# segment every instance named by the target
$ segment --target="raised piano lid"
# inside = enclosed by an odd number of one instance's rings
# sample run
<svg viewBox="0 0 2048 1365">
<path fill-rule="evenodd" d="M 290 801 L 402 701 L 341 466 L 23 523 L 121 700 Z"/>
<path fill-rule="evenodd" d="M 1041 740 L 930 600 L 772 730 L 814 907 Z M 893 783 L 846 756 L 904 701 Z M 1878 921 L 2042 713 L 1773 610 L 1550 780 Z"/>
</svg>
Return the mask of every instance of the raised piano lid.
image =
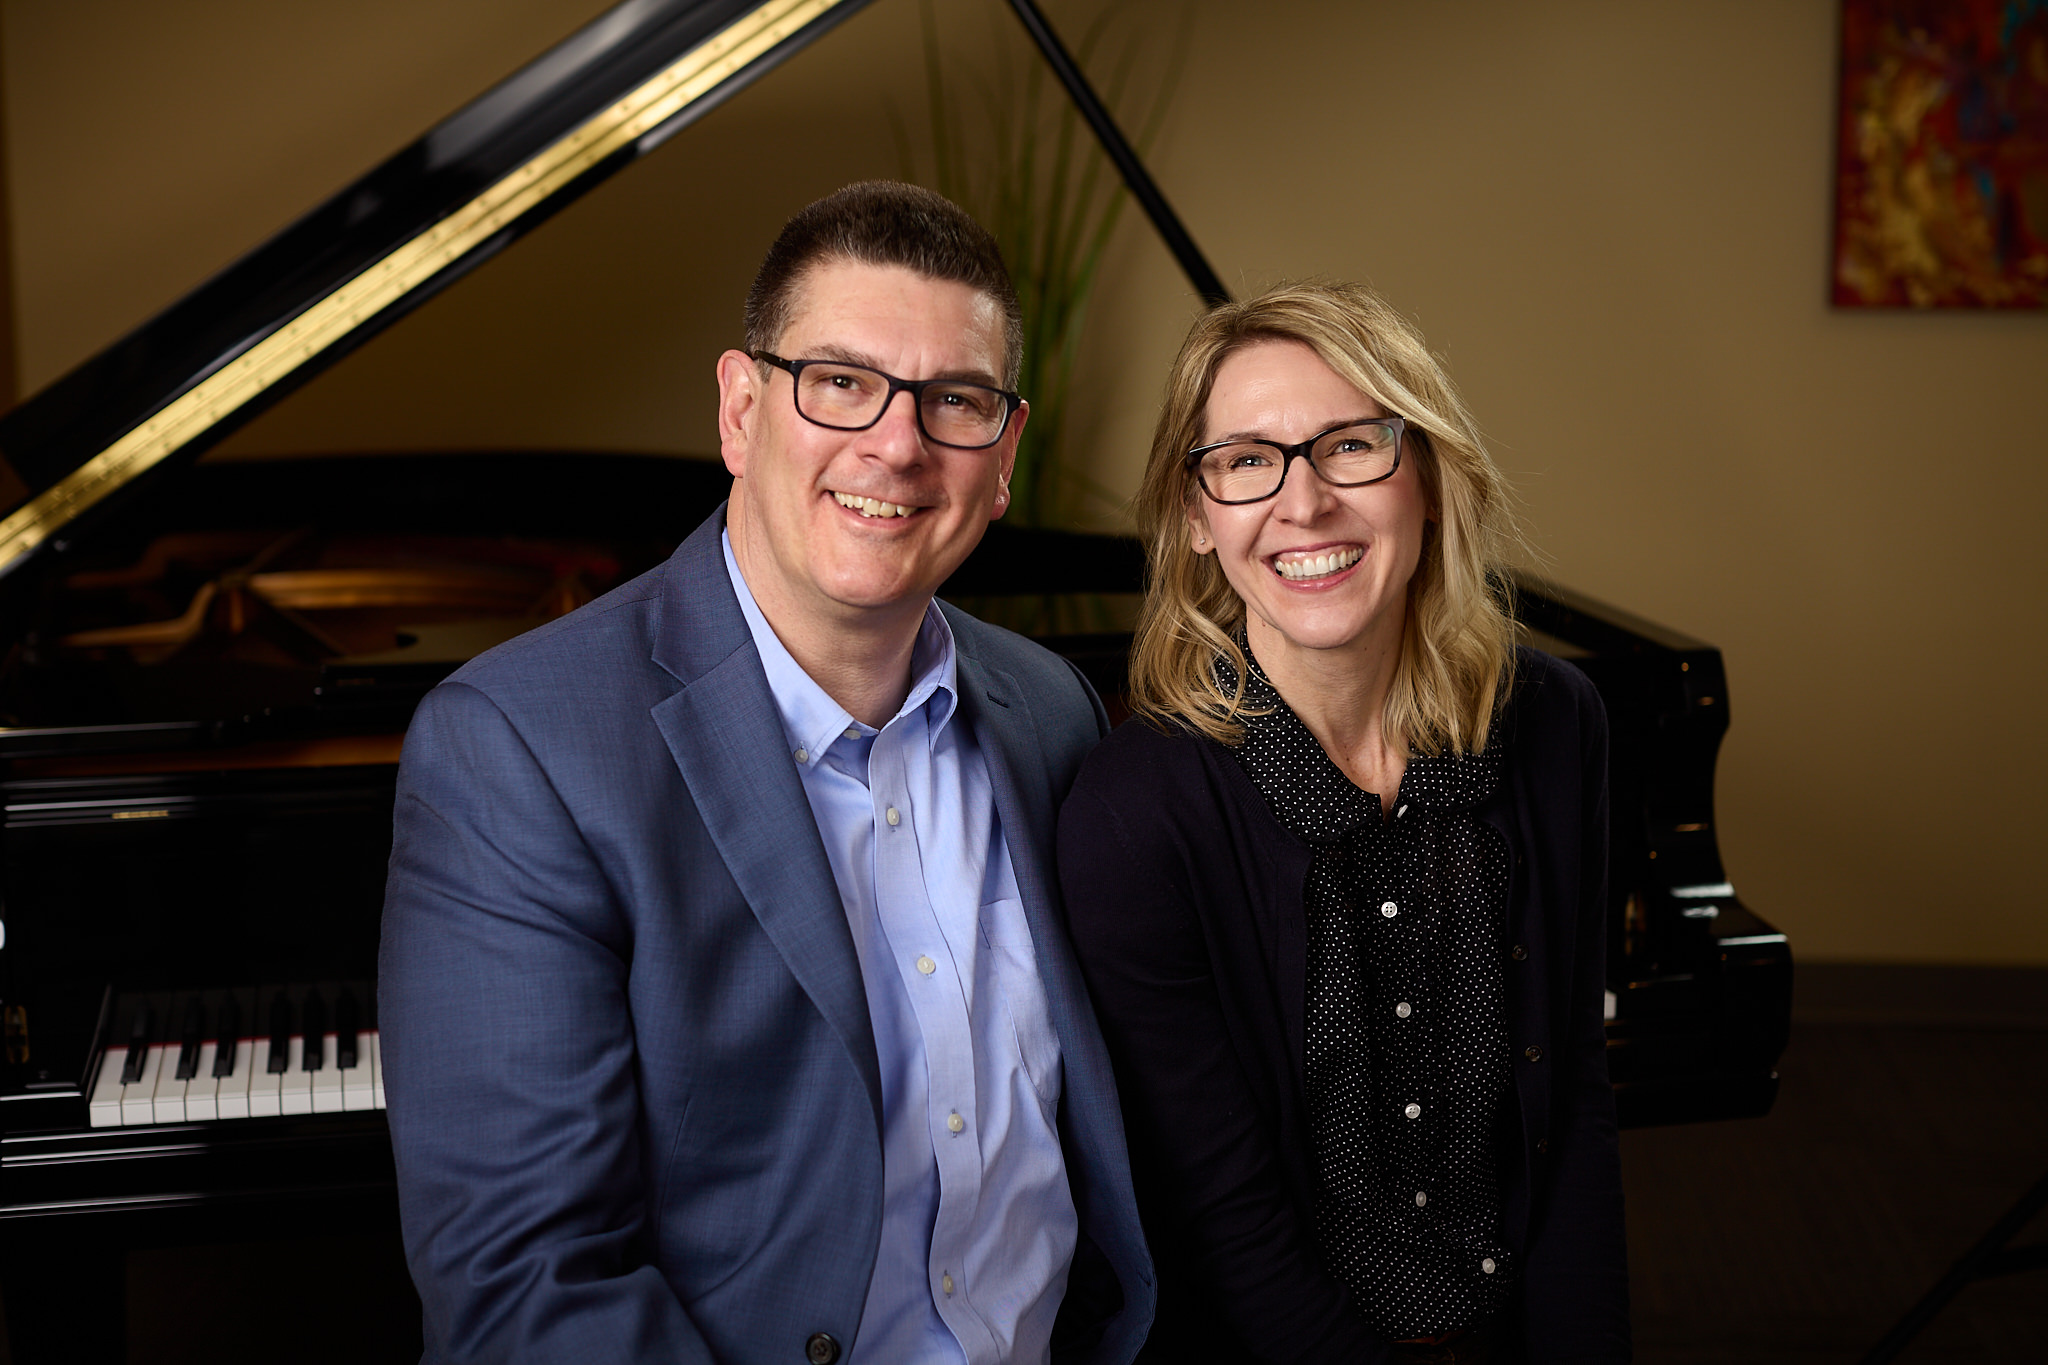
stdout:
<svg viewBox="0 0 2048 1365">
<path fill-rule="evenodd" d="M 0 491 L 0 575 L 14 571 L 96 506 L 128 496 L 199 454 L 610 175 L 647 152 L 858 9 L 865 0 L 626 0 L 547 52 L 168 309 L 0 419 Z"/>
</svg>

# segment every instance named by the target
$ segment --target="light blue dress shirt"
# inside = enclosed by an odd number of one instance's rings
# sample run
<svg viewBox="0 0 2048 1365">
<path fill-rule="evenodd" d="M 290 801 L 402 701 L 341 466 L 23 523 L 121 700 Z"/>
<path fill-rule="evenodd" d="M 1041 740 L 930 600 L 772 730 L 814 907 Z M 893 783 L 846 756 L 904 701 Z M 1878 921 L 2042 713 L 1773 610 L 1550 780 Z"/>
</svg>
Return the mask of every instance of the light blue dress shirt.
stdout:
<svg viewBox="0 0 2048 1365">
<path fill-rule="evenodd" d="M 764 618 L 725 538 L 726 569 L 762 661 L 852 929 L 877 1047 L 883 1090 L 884 1217 L 878 1254 L 851 1365 L 1046 1363 L 1078 1229 L 1057 1128 L 1061 1061 L 1019 892 L 983 759 L 967 724 L 957 724 L 957 671 L 953 634 L 935 604 L 928 607 L 912 655 L 913 685 L 899 712 L 878 731 L 856 721 L 798 666 Z"/>
</svg>

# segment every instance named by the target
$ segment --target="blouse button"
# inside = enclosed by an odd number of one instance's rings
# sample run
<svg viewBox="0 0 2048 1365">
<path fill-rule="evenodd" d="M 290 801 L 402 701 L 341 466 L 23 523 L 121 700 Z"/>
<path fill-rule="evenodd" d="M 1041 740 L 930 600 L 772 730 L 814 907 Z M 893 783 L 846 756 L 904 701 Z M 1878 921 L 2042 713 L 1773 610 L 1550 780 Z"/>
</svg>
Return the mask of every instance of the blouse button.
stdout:
<svg viewBox="0 0 2048 1365">
<path fill-rule="evenodd" d="M 1491 1275 L 1495 1273 L 1497 1268 L 1497 1264 L 1493 1257 L 1482 1258 L 1481 1266 L 1482 1274 Z"/>
<path fill-rule="evenodd" d="M 1418 1191 L 1415 1196 L 1415 1203 L 1418 1208 L 1425 1207 L 1428 1200 L 1427 1192 Z"/>
<path fill-rule="evenodd" d="M 1382 903 L 1379 910 L 1383 917 L 1390 919 L 1395 917 L 1398 913 L 1398 908 L 1395 902 L 1390 900 Z"/>
<path fill-rule="evenodd" d="M 1407 1002 L 1403 1001 L 1398 1003 L 1394 1008 L 1394 1012 L 1398 1018 L 1406 1019 L 1412 1015 L 1412 1006 Z"/>
<path fill-rule="evenodd" d="M 1419 1103 L 1411 1102 L 1404 1106 L 1403 1113 L 1409 1120 L 1417 1119 L 1421 1116 L 1422 1108 Z"/>
</svg>

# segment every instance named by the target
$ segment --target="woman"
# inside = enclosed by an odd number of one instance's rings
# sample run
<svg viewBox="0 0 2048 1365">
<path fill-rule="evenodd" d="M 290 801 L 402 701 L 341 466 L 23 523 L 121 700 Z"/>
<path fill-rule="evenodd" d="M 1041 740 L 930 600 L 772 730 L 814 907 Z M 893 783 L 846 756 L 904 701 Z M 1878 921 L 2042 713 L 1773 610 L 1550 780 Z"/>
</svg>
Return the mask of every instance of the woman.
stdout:
<svg viewBox="0 0 2048 1365">
<path fill-rule="evenodd" d="M 1089 758 L 1060 816 L 1060 869 L 1073 936 L 1118 1071 L 1138 1193 L 1162 1279 L 1152 1359 L 1301 1361 L 1626 1360 L 1629 1352 L 1621 1194 L 1602 1022 L 1606 782 L 1605 715 L 1584 675 L 1539 652 L 1517 649 L 1492 576 L 1511 535 L 1505 489 L 1456 393 L 1414 329 L 1367 289 L 1299 284 L 1213 311 L 1198 322 L 1175 363 L 1138 504 L 1151 573 L 1131 666 L 1134 719 Z"/>
</svg>

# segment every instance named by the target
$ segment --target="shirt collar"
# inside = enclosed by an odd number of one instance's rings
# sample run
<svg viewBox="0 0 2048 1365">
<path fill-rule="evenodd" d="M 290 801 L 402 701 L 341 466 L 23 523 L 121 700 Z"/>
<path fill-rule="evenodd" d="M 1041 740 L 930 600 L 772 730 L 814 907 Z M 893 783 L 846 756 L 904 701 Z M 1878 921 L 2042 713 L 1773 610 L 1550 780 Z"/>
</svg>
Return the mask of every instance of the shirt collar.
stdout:
<svg viewBox="0 0 2048 1365">
<path fill-rule="evenodd" d="M 787 743 L 800 766 L 810 768 L 850 729 L 867 736 L 878 732 L 858 722 L 796 662 L 764 617 L 737 563 L 727 531 L 721 533 L 721 546 L 730 582 L 748 626 L 785 727 Z M 950 626 L 934 602 L 928 601 L 911 657 L 912 686 L 894 721 L 925 707 L 928 732 L 935 741 L 955 712 L 957 700 L 957 654 Z"/>
<path fill-rule="evenodd" d="M 1332 760 L 1271 683 L 1241 634 L 1238 641 L 1249 665 L 1239 720 L 1246 726 L 1246 738 L 1233 751 L 1285 826 L 1312 842 L 1336 840 L 1382 817 L 1378 797 L 1357 787 Z M 1447 813 L 1473 810 L 1494 794 L 1503 770 L 1499 723 L 1491 727 L 1487 748 L 1479 754 L 1411 754 L 1396 802 L 1403 815 L 1410 809 Z M 1227 658 L 1217 655 L 1212 668 L 1226 696 L 1235 691 L 1237 675 Z"/>
</svg>

